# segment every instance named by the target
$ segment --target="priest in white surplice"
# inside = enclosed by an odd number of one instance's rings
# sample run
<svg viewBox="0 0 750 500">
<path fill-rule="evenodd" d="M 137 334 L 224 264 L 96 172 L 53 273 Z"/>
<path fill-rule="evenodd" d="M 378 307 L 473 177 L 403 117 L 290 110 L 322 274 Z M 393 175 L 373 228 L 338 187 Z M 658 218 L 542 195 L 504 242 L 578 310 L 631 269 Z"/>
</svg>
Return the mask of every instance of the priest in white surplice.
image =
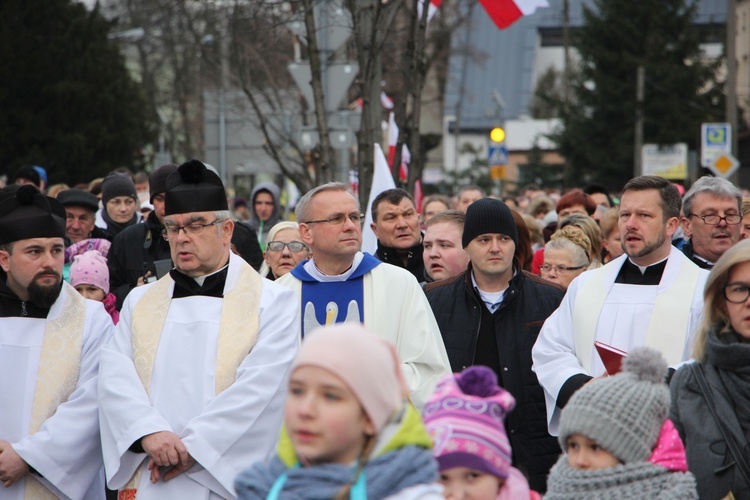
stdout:
<svg viewBox="0 0 750 500">
<path fill-rule="evenodd" d="M 628 352 L 635 347 L 645 345 L 659 350 L 673 367 L 691 357 L 694 330 L 700 322 L 703 290 L 708 273 L 698 267 L 671 245 L 671 238 L 678 226 L 680 199 L 677 189 L 665 179 L 653 176 L 640 176 L 628 182 L 623 191 L 618 225 L 625 254 L 601 268 L 585 272 L 572 282 L 559 308 L 547 319 L 532 350 L 533 368 L 545 392 L 547 416 L 550 433 L 556 436 L 560 412 L 574 392 L 590 380 L 607 373 L 594 346 L 595 340 Z"/>
<path fill-rule="evenodd" d="M 234 498 L 234 477 L 251 463 L 264 460 L 274 447 L 283 417 L 283 400 L 288 369 L 298 349 L 299 323 L 293 293 L 261 277 L 247 264 L 229 251 L 233 227 L 221 179 L 201 162 L 192 159 L 167 178 L 165 197 L 165 232 L 176 268 L 157 282 L 134 289 L 127 298 L 113 339 L 101 350 L 100 409 L 103 449 L 108 486 L 126 498 L 153 499 Z"/>
<path fill-rule="evenodd" d="M 100 348 L 112 334 L 113 324 L 101 303 L 84 299 L 74 288 L 62 280 L 66 211 L 56 200 L 42 195 L 32 186 L 11 186 L 0 192 L 0 362 L 0 499 L 49 498 L 104 499 L 104 486 L 97 406 L 97 374 Z"/>
</svg>

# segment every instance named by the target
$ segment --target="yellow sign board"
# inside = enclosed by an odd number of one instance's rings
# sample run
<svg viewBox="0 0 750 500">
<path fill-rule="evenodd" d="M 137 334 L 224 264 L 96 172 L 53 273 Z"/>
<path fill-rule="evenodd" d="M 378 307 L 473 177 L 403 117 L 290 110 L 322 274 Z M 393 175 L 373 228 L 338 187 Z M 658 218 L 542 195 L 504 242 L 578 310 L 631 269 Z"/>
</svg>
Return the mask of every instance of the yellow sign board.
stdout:
<svg viewBox="0 0 750 500">
<path fill-rule="evenodd" d="M 490 165 L 490 177 L 494 180 L 504 180 L 506 177 L 506 165 Z"/>
</svg>

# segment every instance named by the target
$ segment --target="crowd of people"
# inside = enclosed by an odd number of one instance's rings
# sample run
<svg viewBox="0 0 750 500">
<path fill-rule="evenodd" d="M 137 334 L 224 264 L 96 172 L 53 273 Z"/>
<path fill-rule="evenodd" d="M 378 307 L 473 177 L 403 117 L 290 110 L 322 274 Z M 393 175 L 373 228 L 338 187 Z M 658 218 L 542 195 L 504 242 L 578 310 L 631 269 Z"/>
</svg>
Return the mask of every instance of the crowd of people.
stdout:
<svg viewBox="0 0 750 500">
<path fill-rule="evenodd" d="M 229 199 L 221 179 L 209 165 L 193 160 L 134 175 L 123 169 L 86 184 L 48 186 L 41 167 L 22 167 L 0 197 L 0 499 L 43 498 L 439 499 L 750 498 L 750 248 L 750 197 L 726 179 L 702 176 L 687 190 L 659 176 L 640 176 L 611 191 L 596 184 L 561 192 L 530 185 L 515 195 L 496 200 L 477 186 L 464 186 L 454 196 L 432 195 L 418 202 L 403 188 L 385 190 L 372 201 L 371 230 L 378 241 L 374 255 L 361 250 L 365 215 L 347 185 L 333 182 L 312 188 L 295 203 L 293 220 L 284 220 L 278 185 L 259 183 L 248 198 Z"/>
</svg>

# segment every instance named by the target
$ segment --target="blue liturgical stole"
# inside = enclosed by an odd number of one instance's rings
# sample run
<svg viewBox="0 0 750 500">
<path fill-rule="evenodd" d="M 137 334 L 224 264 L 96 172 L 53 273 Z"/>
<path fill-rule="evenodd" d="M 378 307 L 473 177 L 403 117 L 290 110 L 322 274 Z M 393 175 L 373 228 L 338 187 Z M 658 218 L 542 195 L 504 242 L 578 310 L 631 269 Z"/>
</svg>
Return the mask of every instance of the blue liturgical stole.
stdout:
<svg viewBox="0 0 750 500">
<path fill-rule="evenodd" d="M 365 252 L 364 257 L 357 268 L 346 281 L 328 282 L 319 282 L 308 273 L 303 266 L 306 261 L 302 262 L 291 271 L 292 275 L 301 280 L 301 304 L 302 336 L 317 327 L 323 325 L 348 321 L 364 322 L 363 297 L 363 276 L 382 262 Z"/>
</svg>

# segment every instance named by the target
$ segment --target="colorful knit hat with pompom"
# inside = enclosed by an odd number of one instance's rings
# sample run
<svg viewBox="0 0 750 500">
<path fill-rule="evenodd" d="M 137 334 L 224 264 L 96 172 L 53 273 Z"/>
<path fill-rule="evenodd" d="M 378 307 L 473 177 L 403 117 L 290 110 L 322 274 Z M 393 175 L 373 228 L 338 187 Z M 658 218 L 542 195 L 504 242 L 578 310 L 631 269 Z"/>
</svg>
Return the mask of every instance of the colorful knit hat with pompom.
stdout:
<svg viewBox="0 0 750 500">
<path fill-rule="evenodd" d="M 515 406 L 515 401 L 511 394 L 498 386 L 496 374 L 489 368 L 482 366 L 472 366 L 458 374 L 445 376 L 439 383 L 435 391 L 423 410 L 423 419 L 427 429 L 434 442 L 433 454 L 438 462 L 441 471 L 456 467 L 466 467 L 490 474 L 503 479 L 508 478 L 512 460 L 511 447 L 505 431 L 504 423 L 505 417 Z"/>
</svg>

